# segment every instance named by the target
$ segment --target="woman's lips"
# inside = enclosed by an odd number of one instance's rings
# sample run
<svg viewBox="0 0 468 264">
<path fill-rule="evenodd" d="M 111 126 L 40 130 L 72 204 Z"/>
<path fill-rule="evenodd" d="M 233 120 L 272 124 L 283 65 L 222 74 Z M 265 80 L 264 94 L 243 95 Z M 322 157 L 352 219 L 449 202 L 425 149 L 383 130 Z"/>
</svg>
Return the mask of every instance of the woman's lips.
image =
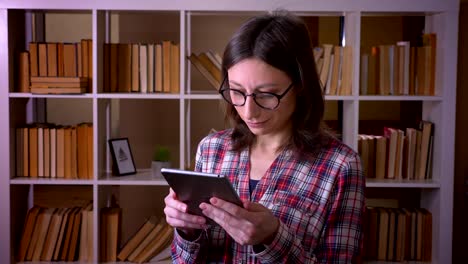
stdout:
<svg viewBox="0 0 468 264">
<path fill-rule="evenodd" d="M 246 121 L 247 125 L 252 128 L 259 128 L 263 126 L 266 122 L 267 121 Z"/>
</svg>

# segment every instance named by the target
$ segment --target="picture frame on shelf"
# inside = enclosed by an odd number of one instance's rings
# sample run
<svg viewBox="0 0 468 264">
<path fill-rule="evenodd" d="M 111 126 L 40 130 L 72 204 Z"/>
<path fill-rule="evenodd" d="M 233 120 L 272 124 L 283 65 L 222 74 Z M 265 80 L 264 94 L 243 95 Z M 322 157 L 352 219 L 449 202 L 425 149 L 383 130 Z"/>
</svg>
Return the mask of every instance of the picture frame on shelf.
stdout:
<svg viewBox="0 0 468 264">
<path fill-rule="evenodd" d="M 116 138 L 112 139 L 109 139 L 108 142 L 112 158 L 113 164 L 113 175 L 120 176 L 136 174 L 137 172 L 131 149 L 128 138 Z"/>
</svg>

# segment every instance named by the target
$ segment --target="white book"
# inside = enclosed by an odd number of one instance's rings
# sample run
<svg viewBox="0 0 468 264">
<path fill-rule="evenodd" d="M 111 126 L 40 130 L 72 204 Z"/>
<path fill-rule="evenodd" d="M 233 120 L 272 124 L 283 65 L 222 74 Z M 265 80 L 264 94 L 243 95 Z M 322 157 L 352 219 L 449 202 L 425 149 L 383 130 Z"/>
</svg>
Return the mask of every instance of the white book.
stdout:
<svg viewBox="0 0 468 264">
<path fill-rule="evenodd" d="M 404 46 L 404 59 L 403 66 L 404 68 L 403 73 L 404 71 L 403 76 L 400 76 L 400 78 L 403 78 L 403 93 L 404 95 L 408 95 L 409 93 L 409 76 L 410 52 L 410 42 L 408 41 L 400 41 L 396 43 L 399 46 Z"/>
<path fill-rule="evenodd" d="M 323 63 L 322 68 L 320 72 L 320 80 L 323 87 L 324 85 L 325 87 L 328 76 L 329 67 L 331 55 L 333 47 L 333 45 L 329 44 L 324 44 L 323 46 L 324 50 L 323 59 Z"/>
<path fill-rule="evenodd" d="M 342 93 L 341 92 L 342 86 L 341 87 L 342 80 L 343 66 L 344 68 L 343 61 L 343 54 L 344 50 L 343 47 L 340 47 L 339 52 L 339 59 L 338 74 L 338 83 L 336 89 L 336 91 L 334 95 L 338 95 Z M 336 54 L 335 55 L 336 57 Z"/>
<path fill-rule="evenodd" d="M 222 65 L 222 58 L 218 53 L 214 53 L 214 56 L 220 65 Z"/>
<path fill-rule="evenodd" d="M 325 89 L 324 93 L 327 94 L 328 94 L 330 93 L 330 89 L 332 76 L 334 61 L 334 54 L 332 54 L 330 55 L 329 72 L 327 78 L 327 80 L 324 89 Z"/>
<path fill-rule="evenodd" d="M 56 132 L 57 132 L 56 128 L 50 128 L 50 176 L 51 178 L 55 178 L 57 176 L 56 173 Z"/>
<path fill-rule="evenodd" d="M 155 64 L 154 57 L 154 44 L 148 44 L 148 48 L 147 55 L 148 53 L 147 60 L 147 67 L 148 65 L 147 72 L 147 92 L 152 93 L 154 92 L 154 62 Z"/>
<path fill-rule="evenodd" d="M 148 89 L 147 77 L 148 73 L 148 65 L 147 46 L 146 44 L 142 44 L 140 45 L 139 54 L 139 68 L 140 88 L 140 92 L 143 93 L 147 93 Z"/>
<path fill-rule="evenodd" d="M 217 60 L 213 51 L 210 50 L 206 52 L 205 53 L 210 60 L 216 67 L 220 72 L 222 70 L 222 66 L 220 62 Z"/>
</svg>

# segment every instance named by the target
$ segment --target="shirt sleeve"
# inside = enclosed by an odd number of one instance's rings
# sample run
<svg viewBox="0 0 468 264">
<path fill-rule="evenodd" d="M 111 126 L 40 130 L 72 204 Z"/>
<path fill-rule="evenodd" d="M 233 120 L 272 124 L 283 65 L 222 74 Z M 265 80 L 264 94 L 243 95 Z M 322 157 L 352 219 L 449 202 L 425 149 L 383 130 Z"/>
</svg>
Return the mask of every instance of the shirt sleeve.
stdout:
<svg viewBox="0 0 468 264">
<path fill-rule="evenodd" d="M 364 193 L 365 185 L 365 181 L 362 170 L 359 156 L 356 153 L 347 159 L 339 176 L 330 201 L 331 206 L 323 235 L 316 249 L 316 253 L 319 263 L 357 263 L 362 251 L 363 241 L 362 227 L 365 199 Z"/>
<path fill-rule="evenodd" d="M 202 263 L 203 254 L 200 254 L 203 243 L 204 244 L 206 236 L 204 231 L 201 232 L 199 237 L 193 241 L 185 240 L 178 232 L 176 228 L 174 231 L 174 238 L 171 247 L 171 254 L 173 263 Z"/>
<path fill-rule="evenodd" d="M 364 189 L 365 185 L 359 157 L 354 154 L 343 166 L 337 179 L 336 185 L 330 198 L 329 212 L 323 233 L 317 246 L 313 252 L 307 251 L 302 245 L 300 240 L 288 228 L 285 224 L 281 223 L 276 236 L 272 243 L 264 248 L 263 252 L 256 252 L 255 256 L 261 260 L 261 263 L 356 263 L 361 252 L 362 248 L 362 218 L 364 207 Z"/>
</svg>

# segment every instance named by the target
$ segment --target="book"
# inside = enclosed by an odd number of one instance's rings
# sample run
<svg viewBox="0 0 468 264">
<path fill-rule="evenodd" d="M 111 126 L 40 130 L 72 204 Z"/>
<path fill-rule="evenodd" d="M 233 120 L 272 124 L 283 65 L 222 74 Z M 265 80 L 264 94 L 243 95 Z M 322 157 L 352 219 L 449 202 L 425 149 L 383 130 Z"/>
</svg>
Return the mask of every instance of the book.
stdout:
<svg viewBox="0 0 468 264">
<path fill-rule="evenodd" d="M 138 256 L 158 235 L 164 228 L 166 223 L 163 219 L 160 219 L 156 225 L 155 225 L 151 231 L 145 238 L 133 251 L 128 257 L 128 260 L 132 262 L 136 262 Z"/>
<path fill-rule="evenodd" d="M 201 73 L 216 90 L 218 90 L 221 84 L 221 83 L 216 80 L 211 74 L 203 65 L 199 60 L 197 56 L 193 53 L 188 58 L 193 66 Z"/>
<path fill-rule="evenodd" d="M 18 262 L 21 262 L 26 260 L 27 251 L 29 250 L 30 243 L 32 240 L 32 235 L 33 235 L 37 220 L 42 208 L 38 206 L 35 206 L 30 209 L 29 209 L 23 226 L 23 230 L 19 246 L 17 258 Z"/>
<path fill-rule="evenodd" d="M 150 259 L 161 251 L 168 242 L 172 240 L 172 236 L 174 231 L 172 227 L 167 224 L 166 223 L 163 229 L 162 229 L 158 235 L 154 238 L 152 242 L 145 247 L 141 253 L 137 256 L 136 261 L 137 263 L 141 263 L 149 261 Z"/>
<path fill-rule="evenodd" d="M 42 219 L 41 224 L 39 227 L 39 232 L 37 237 L 37 241 L 35 247 L 34 252 L 32 256 L 32 261 L 40 261 L 42 252 L 43 250 L 46 239 L 46 237 L 50 229 L 50 225 L 52 217 L 56 209 L 54 208 L 45 208 L 45 209 L 41 211 Z"/>
<path fill-rule="evenodd" d="M 20 52 L 19 56 L 18 87 L 18 92 L 24 93 L 28 93 L 29 91 L 30 79 L 30 71 L 29 56 L 29 52 Z"/>
<path fill-rule="evenodd" d="M 123 261 L 127 260 L 128 257 L 135 249 L 146 237 L 154 228 L 157 224 L 158 220 L 155 216 L 151 216 L 137 231 L 127 242 L 124 246 L 120 251 L 117 257 L 118 259 Z"/>
<path fill-rule="evenodd" d="M 50 223 L 50 225 L 45 242 L 42 252 L 40 261 L 51 261 L 52 259 L 54 250 L 56 246 L 57 241 L 61 227 L 62 221 L 63 216 L 66 209 L 64 208 L 60 208 L 55 211 L 52 216 Z"/>
</svg>

